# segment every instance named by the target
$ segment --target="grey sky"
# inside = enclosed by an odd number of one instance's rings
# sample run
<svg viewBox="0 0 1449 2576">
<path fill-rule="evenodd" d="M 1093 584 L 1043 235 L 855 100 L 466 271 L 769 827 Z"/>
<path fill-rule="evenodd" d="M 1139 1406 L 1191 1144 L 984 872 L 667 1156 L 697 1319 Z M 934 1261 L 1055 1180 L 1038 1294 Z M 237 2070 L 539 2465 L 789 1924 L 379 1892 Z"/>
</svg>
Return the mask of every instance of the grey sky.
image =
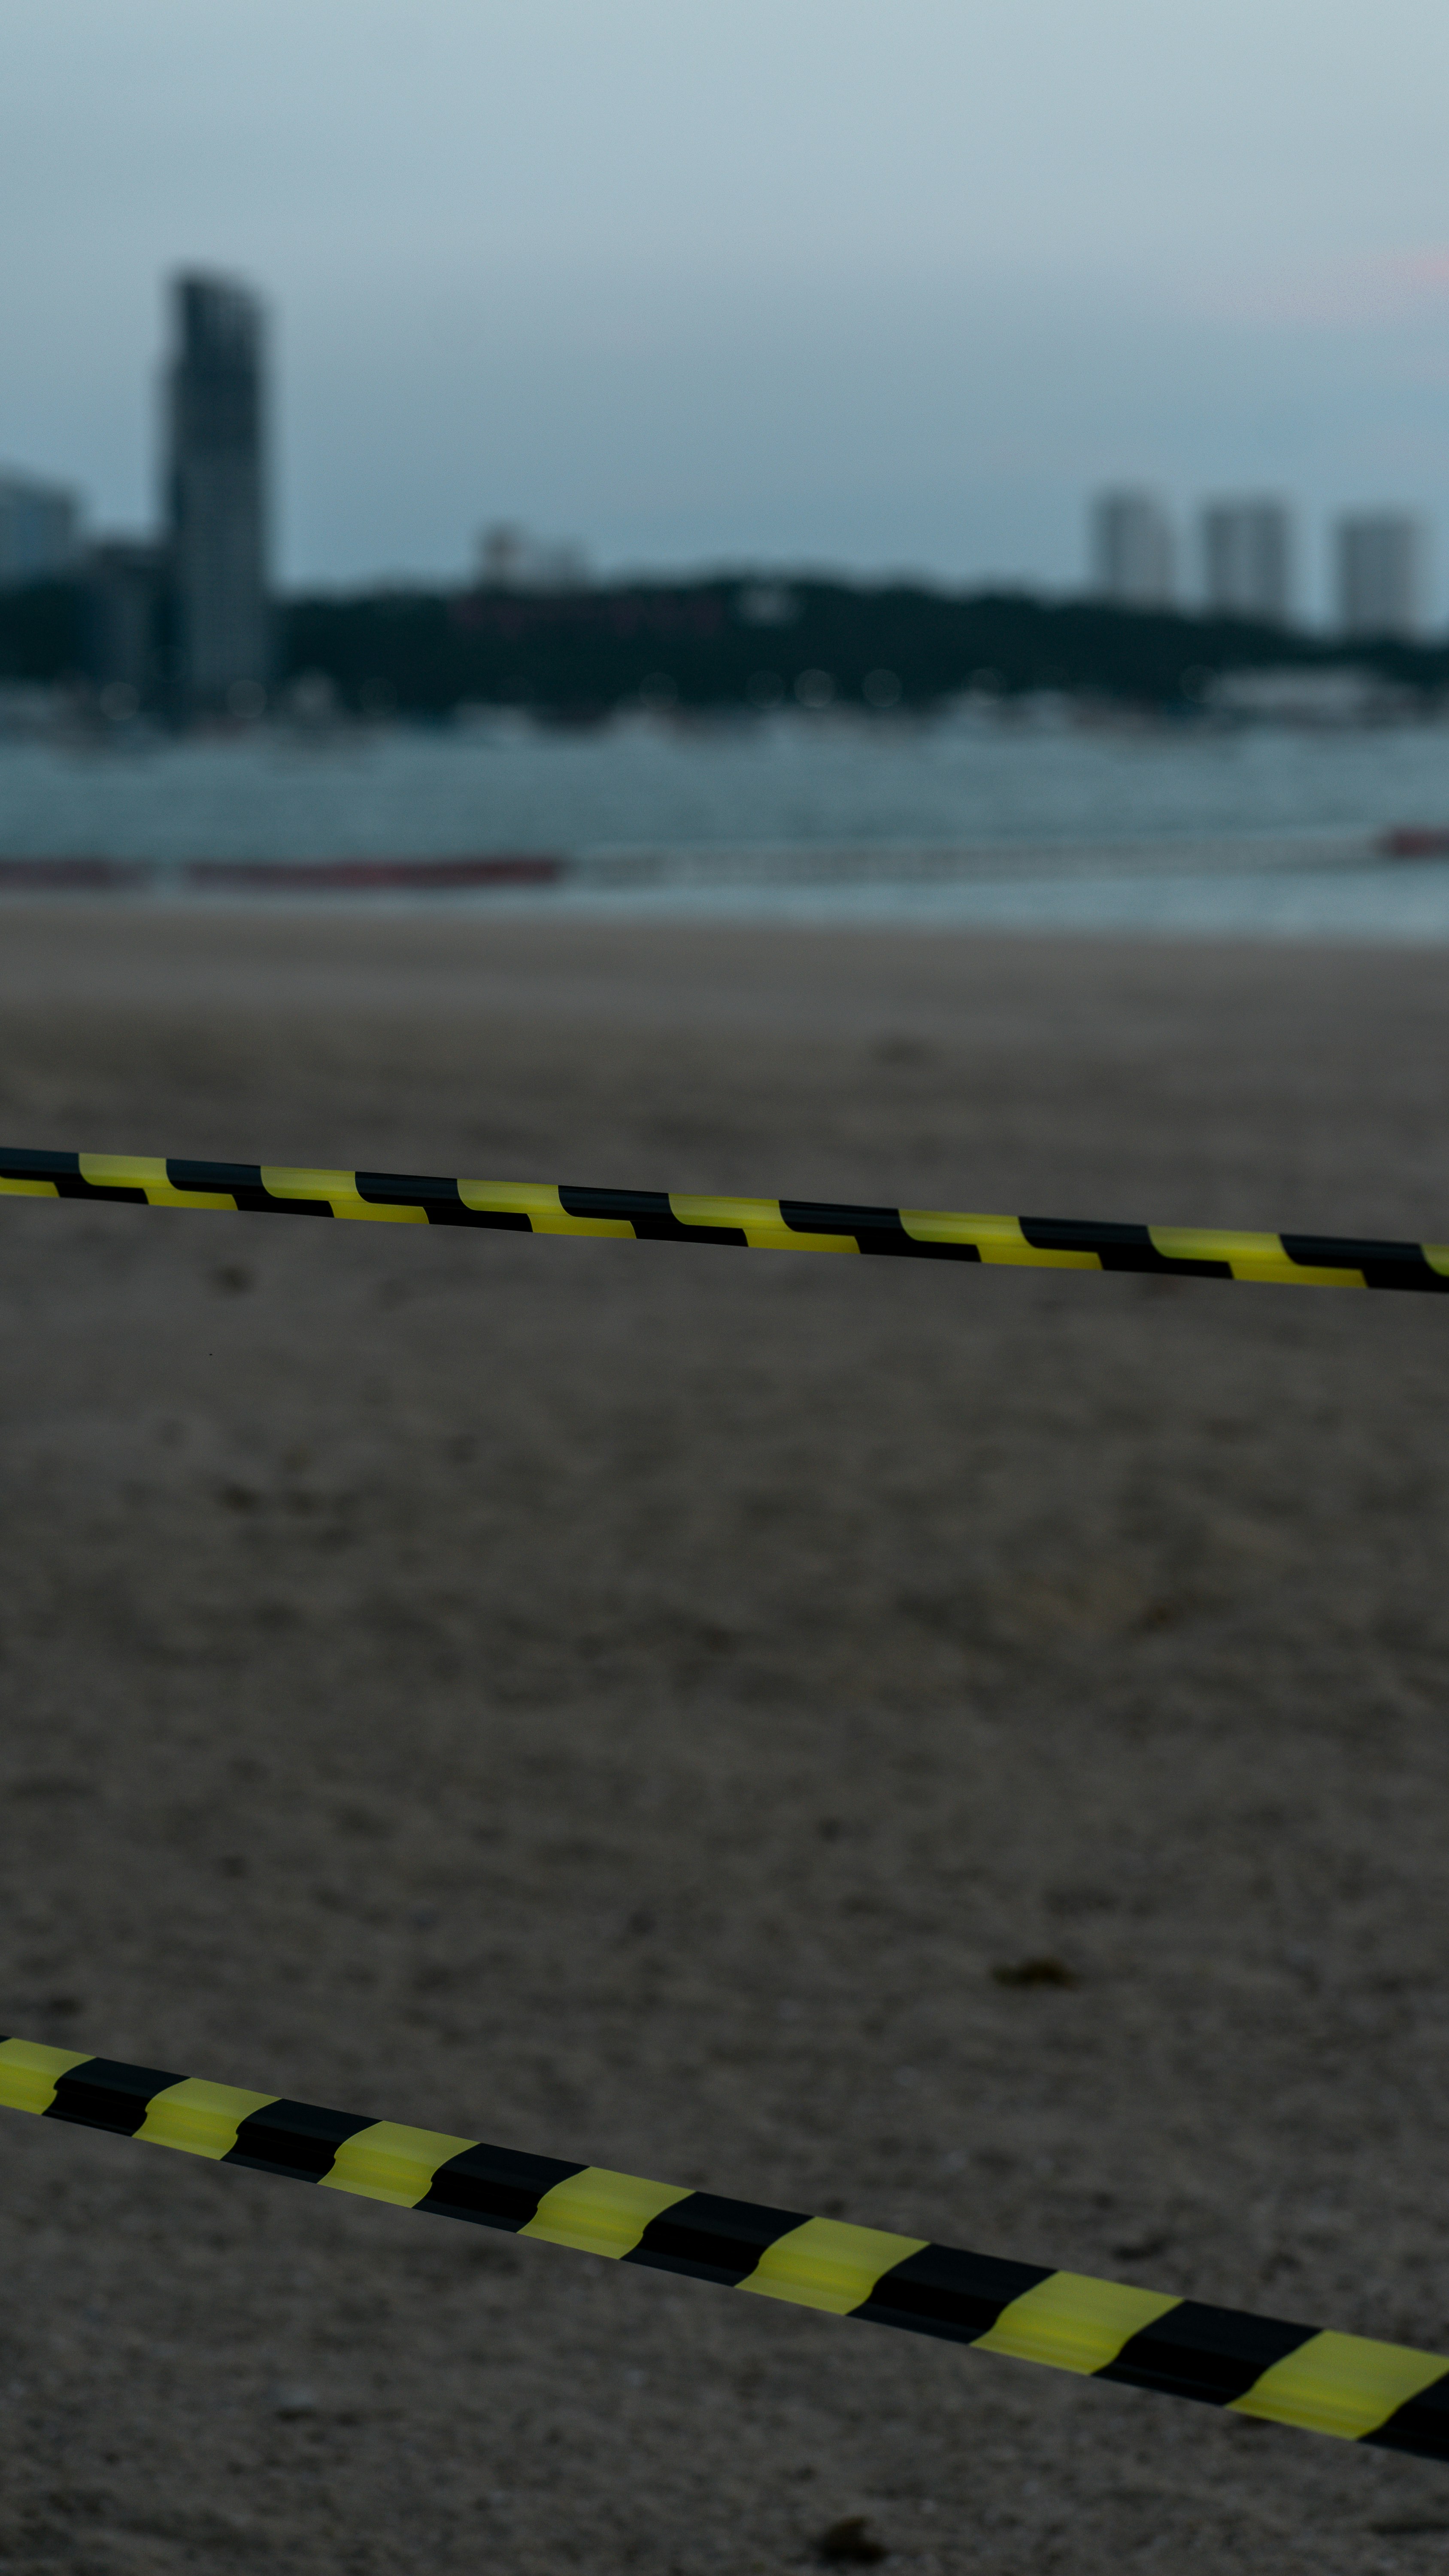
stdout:
<svg viewBox="0 0 1449 2576">
<path fill-rule="evenodd" d="M 727 0 L 527 0 L 31 0 L 9 0 L 0 95 L 0 459 L 76 478 L 110 524 L 148 515 L 160 275 L 179 261 L 220 264 L 262 284 L 276 314 L 281 556 L 291 579 L 460 569 L 483 522 L 504 515 L 585 543 L 602 563 L 767 558 L 1077 580 L 1084 492 L 1101 478 L 1154 478 L 1181 504 L 1221 486 L 1282 487 L 1302 501 L 1310 567 L 1330 508 L 1382 498 L 1436 510 L 1449 463 L 1449 218 L 1442 135 L 1449 88 L 1449 10 L 1433 0 L 1219 0 Z"/>
</svg>

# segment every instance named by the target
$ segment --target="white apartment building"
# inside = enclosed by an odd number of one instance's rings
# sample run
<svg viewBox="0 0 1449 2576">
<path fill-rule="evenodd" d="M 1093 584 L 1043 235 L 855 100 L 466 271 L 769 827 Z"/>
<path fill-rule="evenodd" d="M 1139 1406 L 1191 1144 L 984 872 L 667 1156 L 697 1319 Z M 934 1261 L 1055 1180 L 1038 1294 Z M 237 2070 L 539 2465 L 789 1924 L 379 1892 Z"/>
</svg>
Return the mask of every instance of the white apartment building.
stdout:
<svg viewBox="0 0 1449 2576">
<path fill-rule="evenodd" d="M 1410 513 L 1383 511 L 1343 517 L 1336 530 L 1337 615 L 1340 629 L 1349 636 L 1411 638 L 1419 632 L 1423 623 L 1425 534 L 1422 523 Z"/>
<path fill-rule="evenodd" d="M 1266 497 L 1217 500 L 1206 505 L 1200 521 L 1204 604 L 1211 614 L 1287 625 L 1293 613 L 1293 544 L 1290 512 L 1284 502 Z"/>
<path fill-rule="evenodd" d="M 0 589 L 12 589 L 30 582 L 67 575 L 76 568 L 79 552 L 79 504 L 73 493 L 21 474 L 0 472 Z"/>
<path fill-rule="evenodd" d="M 1172 522 L 1160 498 L 1146 490 L 1120 490 L 1099 494 L 1092 506 L 1091 539 L 1093 586 L 1098 596 L 1115 604 L 1143 608 L 1169 608 L 1175 603 L 1175 549 Z"/>
</svg>

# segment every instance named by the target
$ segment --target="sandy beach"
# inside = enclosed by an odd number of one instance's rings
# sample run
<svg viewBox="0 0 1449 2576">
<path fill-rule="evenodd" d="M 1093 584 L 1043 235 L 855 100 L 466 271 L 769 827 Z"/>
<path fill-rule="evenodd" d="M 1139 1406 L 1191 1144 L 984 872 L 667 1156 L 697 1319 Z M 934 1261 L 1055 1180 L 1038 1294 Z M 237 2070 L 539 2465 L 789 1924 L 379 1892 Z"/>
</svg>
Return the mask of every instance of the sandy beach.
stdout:
<svg viewBox="0 0 1449 2576">
<path fill-rule="evenodd" d="M 1439 1301 L 158 1214 L 14 1201 L 1 1204 L 0 2030 L 1449 2353 L 1449 1924 L 1445 1888 L 1449 1313 Z M 1443 2557 L 1449 2474 L 1432 2467 L 0 2114 L 0 2566 L 67 2576 L 171 2576 L 197 2567 L 355 2576 L 735 2576 L 815 2565 L 821 2533 L 858 2514 L 901 2571 L 1416 2570 Z M 54 904 L 0 914 L 0 1109 L 7 1143 L 1449 1239 L 1449 954 L 1393 951 L 208 911 Z M 1003 1984 L 993 1972 L 1043 1956 L 1071 1983 Z"/>
</svg>

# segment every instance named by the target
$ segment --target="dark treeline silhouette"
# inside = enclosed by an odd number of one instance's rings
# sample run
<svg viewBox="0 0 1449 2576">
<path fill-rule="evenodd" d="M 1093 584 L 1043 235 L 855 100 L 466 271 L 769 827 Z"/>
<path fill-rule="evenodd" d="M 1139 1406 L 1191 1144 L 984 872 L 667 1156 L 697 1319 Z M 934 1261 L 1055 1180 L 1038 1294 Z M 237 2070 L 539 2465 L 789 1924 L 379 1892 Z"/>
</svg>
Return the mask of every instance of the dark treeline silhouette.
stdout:
<svg viewBox="0 0 1449 2576">
<path fill-rule="evenodd" d="M 54 684 L 82 677 L 86 655 L 85 593 L 82 585 L 68 580 L 46 580 L 0 591 L 0 683 Z"/>
<path fill-rule="evenodd" d="M 1449 643 L 1345 642 L 1246 621 L 1120 608 L 1085 599 L 1053 602 L 1005 590 L 959 594 L 906 583 L 873 584 L 754 575 L 674 582 L 616 582 L 569 590 L 399 588 L 291 597 L 276 608 L 275 677 L 279 686 L 321 676 L 344 707 L 369 715 L 440 716 L 466 703 L 520 706 L 582 719 L 637 703 L 702 709 L 790 703 L 928 707 L 972 688 L 1009 698 L 1053 690 L 1164 712 L 1198 707 L 1223 673 L 1352 665 L 1426 697 L 1449 689 Z M 53 683 L 85 679 L 88 629 L 85 584 L 50 582 L 0 595 L 0 681 Z"/>
</svg>

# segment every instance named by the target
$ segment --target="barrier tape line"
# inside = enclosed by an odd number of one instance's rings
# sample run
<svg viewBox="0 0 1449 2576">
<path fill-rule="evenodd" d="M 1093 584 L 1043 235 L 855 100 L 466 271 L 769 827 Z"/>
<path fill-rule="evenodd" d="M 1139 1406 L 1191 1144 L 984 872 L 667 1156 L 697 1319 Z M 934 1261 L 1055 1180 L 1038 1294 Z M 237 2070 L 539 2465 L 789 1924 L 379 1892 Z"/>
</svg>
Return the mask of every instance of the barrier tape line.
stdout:
<svg viewBox="0 0 1449 2576">
<path fill-rule="evenodd" d="M 0 2041 L 0 2104 L 225 2163 L 444 2216 L 821 2310 L 914 2330 L 1003 2355 L 1228 2408 L 1240 2414 L 1425 2457 L 1449 2459 L 1449 2358 L 1384 2342 L 1293 2324 L 1072 2273 L 957 2250 L 918 2238 L 772 2208 L 220 2084 L 11 2038 Z"/>
<path fill-rule="evenodd" d="M 543 1234 L 947 1260 L 1033 1268 L 1138 1272 L 1265 1283 L 1445 1292 L 1449 1287 L 1449 1245 L 918 1210 L 787 1199 L 777 1200 L 487 1181 L 418 1175 L 11 1149 L 0 1153 L 0 1195 L 124 1202 L 160 1207 L 304 1215 L 400 1223 L 431 1223 Z"/>
</svg>

